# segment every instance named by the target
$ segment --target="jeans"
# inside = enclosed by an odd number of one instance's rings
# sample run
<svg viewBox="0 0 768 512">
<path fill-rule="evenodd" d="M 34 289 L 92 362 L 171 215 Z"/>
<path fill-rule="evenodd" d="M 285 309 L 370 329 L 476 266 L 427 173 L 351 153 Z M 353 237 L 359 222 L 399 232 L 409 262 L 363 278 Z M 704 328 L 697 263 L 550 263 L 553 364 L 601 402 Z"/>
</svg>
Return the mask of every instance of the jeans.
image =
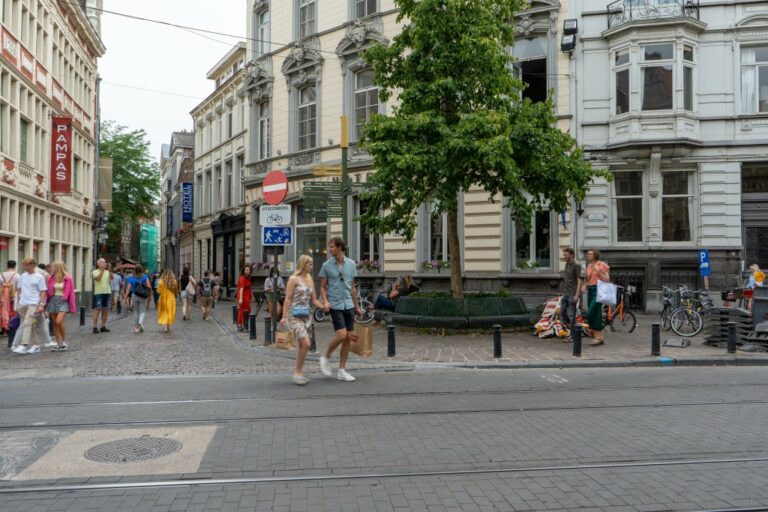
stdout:
<svg viewBox="0 0 768 512">
<path fill-rule="evenodd" d="M 395 311 L 396 305 L 387 295 L 386 293 L 381 293 L 376 300 L 374 307 L 377 310 L 384 310 Z"/>
<path fill-rule="evenodd" d="M 572 332 L 576 322 L 576 309 L 577 301 L 575 301 L 573 296 L 567 294 L 562 296 L 560 307 L 561 317 L 563 325 L 567 326 Z"/>
<path fill-rule="evenodd" d="M 131 297 L 131 302 L 133 306 L 133 314 L 135 325 L 139 325 L 143 326 L 147 309 L 147 305 L 148 299 L 139 297 L 134 294 Z"/>
</svg>

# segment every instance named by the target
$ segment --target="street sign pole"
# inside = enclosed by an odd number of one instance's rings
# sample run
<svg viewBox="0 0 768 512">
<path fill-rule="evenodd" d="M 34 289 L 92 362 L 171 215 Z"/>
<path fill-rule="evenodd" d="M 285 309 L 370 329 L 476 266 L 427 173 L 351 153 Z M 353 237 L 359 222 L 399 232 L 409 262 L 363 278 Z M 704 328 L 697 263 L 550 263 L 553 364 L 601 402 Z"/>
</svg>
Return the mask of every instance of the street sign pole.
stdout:
<svg viewBox="0 0 768 512">
<path fill-rule="evenodd" d="M 273 248 L 273 268 L 275 269 L 275 273 L 273 276 L 273 295 L 272 300 L 273 304 L 272 313 L 272 333 L 271 340 L 276 340 L 278 308 L 277 306 L 279 293 L 278 280 L 278 248 Z"/>
<path fill-rule="evenodd" d="M 348 116 L 344 115 L 341 118 L 341 149 L 342 153 L 341 160 L 342 169 L 341 184 L 342 192 L 341 196 L 342 204 L 342 236 L 345 242 L 349 244 L 348 233 L 348 216 L 349 216 L 347 199 L 348 189 L 348 156 L 349 136 Z"/>
</svg>

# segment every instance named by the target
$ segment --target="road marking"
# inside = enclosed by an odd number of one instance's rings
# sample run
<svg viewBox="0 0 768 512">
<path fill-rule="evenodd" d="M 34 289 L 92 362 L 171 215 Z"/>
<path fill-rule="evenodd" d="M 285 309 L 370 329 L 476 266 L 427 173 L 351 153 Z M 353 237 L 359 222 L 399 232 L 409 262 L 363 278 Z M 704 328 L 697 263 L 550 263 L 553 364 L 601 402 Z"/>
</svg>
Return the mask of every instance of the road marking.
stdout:
<svg viewBox="0 0 768 512">
<path fill-rule="evenodd" d="M 555 374 L 553 375 L 541 375 L 541 377 L 552 383 L 562 384 L 564 383 L 568 383 L 569 381 L 563 377 Z"/>
</svg>

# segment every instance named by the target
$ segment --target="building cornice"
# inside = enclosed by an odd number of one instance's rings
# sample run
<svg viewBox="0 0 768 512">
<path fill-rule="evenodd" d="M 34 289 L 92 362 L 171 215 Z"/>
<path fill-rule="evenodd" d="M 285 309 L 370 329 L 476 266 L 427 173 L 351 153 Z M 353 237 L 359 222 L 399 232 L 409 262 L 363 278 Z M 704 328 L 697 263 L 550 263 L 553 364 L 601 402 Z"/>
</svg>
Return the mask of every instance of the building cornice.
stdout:
<svg viewBox="0 0 768 512">
<path fill-rule="evenodd" d="M 207 97 L 192 110 L 189 112 L 195 122 L 207 110 L 216 106 L 214 105 L 221 101 L 230 94 L 237 94 L 239 87 L 243 85 L 239 82 L 244 81 L 245 75 L 245 68 L 242 68 L 223 84 Z"/>
<path fill-rule="evenodd" d="M 106 53 L 106 48 L 98 34 L 91 24 L 87 16 L 78 3 L 64 0 L 57 0 L 56 4 L 66 21 L 74 20 L 79 33 L 83 33 L 91 47 L 92 52 L 97 57 L 101 57 Z"/>
</svg>

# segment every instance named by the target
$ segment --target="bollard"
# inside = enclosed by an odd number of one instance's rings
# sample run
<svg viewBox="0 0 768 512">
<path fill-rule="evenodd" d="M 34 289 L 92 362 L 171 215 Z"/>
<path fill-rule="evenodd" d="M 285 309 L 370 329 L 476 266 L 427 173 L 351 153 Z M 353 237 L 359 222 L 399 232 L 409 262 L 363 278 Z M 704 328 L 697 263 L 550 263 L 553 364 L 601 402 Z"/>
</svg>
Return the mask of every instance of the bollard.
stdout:
<svg viewBox="0 0 768 512">
<path fill-rule="evenodd" d="M 652 341 L 651 356 L 661 356 L 660 345 L 660 322 L 652 322 Z"/>
<path fill-rule="evenodd" d="M 497 324 L 492 326 L 493 332 L 493 355 L 495 359 L 502 358 L 501 330 L 501 326 Z"/>
<path fill-rule="evenodd" d="M 388 342 L 388 350 L 387 357 L 395 357 L 396 353 L 396 328 L 392 325 L 387 326 Z"/>
<path fill-rule="evenodd" d="M 232 320 L 234 324 L 237 324 L 238 316 L 238 307 L 237 305 L 233 305 L 232 308 Z"/>
<path fill-rule="evenodd" d="M 256 315 L 252 313 L 249 317 L 249 336 L 250 340 L 256 340 L 257 338 L 256 319 Z"/>
<path fill-rule="evenodd" d="M 51 337 L 55 337 L 54 330 L 54 321 L 51 315 L 47 318 L 48 328 L 48 332 Z"/>
<path fill-rule="evenodd" d="M 116 306 L 117 314 L 121 314 L 122 312 L 122 305 L 120 300 L 118 299 L 116 303 Z"/>
<path fill-rule="evenodd" d="M 311 329 L 310 338 L 310 347 L 309 352 L 312 353 L 317 353 L 316 338 L 314 324 L 313 324 Z"/>
<path fill-rule="evenodd" d="M 727 353 L 732 354 L 736 354 L 736 323 L 730 320 L 727 324 Z"/>
<path fill-rule="evenodd" d="M 582 327 L 577 325 L 576 327 L 572 329 L 573 350 L 572 355 L 575 357 L 582 357 Z"/>
<path fill-rule="evenodd" d="M 265 332 L 264 337 L 265 345 L 271 344 L 273 338 L 272 337 L 272 329 L 271 318 L 267 315 L 264 320 L 265 326 L 264 325 Z"/>
<path fill-rule="evenodd" d="M 79 325 L 81 326 L 85 326 L 85 307 L 82 307 L 81 305 L 80 312 L 80 318 Z"/>
</svg>

